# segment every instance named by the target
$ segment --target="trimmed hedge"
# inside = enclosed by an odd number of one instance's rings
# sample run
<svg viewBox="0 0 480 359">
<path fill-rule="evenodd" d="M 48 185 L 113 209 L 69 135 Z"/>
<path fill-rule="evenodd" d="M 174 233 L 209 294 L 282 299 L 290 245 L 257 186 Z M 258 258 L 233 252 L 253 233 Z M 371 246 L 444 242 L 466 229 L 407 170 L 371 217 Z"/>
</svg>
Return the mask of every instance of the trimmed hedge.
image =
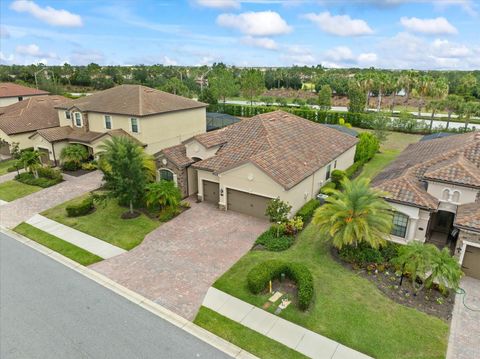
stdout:
<svg viewBox="0 0 480 359">
<path fill-rule="evenodd" d="M 356 264 L 362 267 L 365 267 L 370 264 L 379 264 L 388 263 L 393 258 L 397 257 L 398 253 L 399 244 L 388 241 L 385 245 L 377 249 L 363 242 L 357 244 L 357 246 L 351 245 L 344 246 L 339 251 L 339 257 L 350 263 Z"/>
<path fill-rule="evenodd" d="M 320 193 L 325 194 L 329 194 L 328 191 L 328 190 L 332 189 L 336 189 L 336 184 L 333 182 L 328 182 L 320 188 Z"/>
<path fill-rule="evenodd" d="M 268 260 L 257 265 L 251 269 L 247 276 L 247 284 L 250 291 L 255 294 L 258 294 L 266 288 L 270 280 L 280 278 L 281 274 L 283 273 L 290 279 L 296 282 L 298 291 L 298 303 L 301 310 L 307 310 L 312 301 L 314 292 L 313 278 L 311 273 L 305 265 L 298 263 L 289 263 L 278 260 Z"/>
<path fill-rule="evenodd" d="M 28 172 L 23 172 L 25 173 L 21 173 L 15 177 L 15 181 L 16 180 L 23 183 L 34 186 L 38 186 L 44 188 L 50 187 L 62 181 L 62 179 L 51 179 L 43 177 L 35 178 L 33 174 Z"/>
<path fill-rule="evenodd" d="M 37 171 L 39 177 L 48 178 L 46 179 L 56 180 L 60 182 L 63 178 L 61 173 L 59 170 L 48 167 L 39 167 Z"/>
<path fill-rule="evenodd" d="M 260 235 L 255 242 L 255 245 L 263 245 L 266 250 L 278 252 L 279 251 L 283 251 L 289 248 L 294 242 L 294 236 L 290 236 L 288 235 L 282 234 L 277 238 L 277 229 L 273 226 L 267 230 Z"/>
<path fill-rule="evenodd" d="M 351 179 L 352 178 L 358 173 L 359 173 L 364 164 L 364 162 L 362 161 L 356 161 L 358 162 L 354 162 L 345 172 L 346 176 Z"/>
<path fill-rule="evenodd" d="M 67 216 L 70 217 L 76 217 L 85 215 L 89 213 L 93 210 L 94 206 L 93 200 L 92 196 L 88 196 L 88 197 L 82 200 L 81 202 L 72 204 L 67 206 L 66 208 Z"/>
<path fill-rule="evenodd" d="M 303 205 L 300 209 L 296 214 L 296 216 L 301 217 L 304 223 L 305 223 L 311 220 L 316 209 L 320 206 L 320 202 L 316 199 L 311 199 Z"/>
</svg>

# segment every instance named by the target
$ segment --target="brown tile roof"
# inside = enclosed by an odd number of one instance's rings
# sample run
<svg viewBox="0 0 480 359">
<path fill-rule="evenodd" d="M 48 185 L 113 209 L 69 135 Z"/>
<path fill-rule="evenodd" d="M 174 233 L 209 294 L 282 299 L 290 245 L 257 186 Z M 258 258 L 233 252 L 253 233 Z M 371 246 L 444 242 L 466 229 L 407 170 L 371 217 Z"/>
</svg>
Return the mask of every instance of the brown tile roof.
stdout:
<svg viewBox="0 0 480 359">
<path fill-rule="evenodd" d="M 0 108 L 0 129 L 8 135 L 33 131 L 45 128 L 59 126 L 58 111 L 55 106 L 71 103 L 70 99 L 60 96 L 49 95 L 32 97 L 5 107 Z"/>
<path fill-rule="evenodd" d="M 128 137 L 132 139 L 140 145 L 144 145 L 142 143 L 133 137 L 125 131 L 121 129 L 117 129 L 105 132 L 99 132 L 89 131 L 85 132 L 83 129 L 77 128 L 73 128 L 69 126 L 60 126 L 62 127 L 57 127 L 39 130 L 35 133 L 45 138 L 48 142 L 67 141 L 71 141 L 80 142 L 84 143 L 89 144 L 105 136 L 109 135 L 112 137 L 124 136 Z M 32 138 L 35 134 L 31 136 Z"/>
<path fill-rule="evenodd" d="M 429 206 L 427 208 L 434 209 L 438 208 L 438 200 L 432 203 L 433 196 L 429 195 L 422 185 L 422 181 L 430 180 L 470 186 L 480 187 L 480 171 L 480 133 L 468 133 L 411 144 L 407 147 L 398 158 L 376 177 L 372 183 L 377 188 L 384 191 L 390 192 L 388 199 L 412 204 L 421 207 Z M 415 194 L 406 195 L 411 189 L 410 184 L 416 184 Z"/>
<path fill-rule="evenodd" d="M 16 84 L 7 82 L 8 83 L 0 83 L 0 98 L 10 97 L 29 96 L 45 95 L 49 94 L 49 92 Z"/>
<path fill-rule="evenodd" d="M 180 144 L 180 145 L 173 146 L 165 149 L 161 152 L 167 159 L 171 161 L 180 168 L 181 168 L 185 167 L 195 162 L 193 160 L 186 156 L 186 148 L 184 145 Z"/>
<path fill-rule="evenodd" d="M 457 212 L 455 220 L 455 226 L 480 232 L 480 202 L 466 204 L 459 206 Z"/>
<path fill-rule="evenodd" d="M 115 114 L 121 114 L 141 117 L 156 114 L 198 108 L 206 107 L 206 104 L 193 100 L 140 85 L 121 85 L 74 100 L 72 106 L 77 108 L 82 111 L 86 111 Z"/>
<path fill-rule="evenodd" d="M 195 163 L 192 167 L 220 173 L 248 162 L 253 163 L 286 189 L 290 189 L 307 177 L 339 156 L 357 143 L 358 139 L 331 128 L 282 111 L 276 111 L 243 120 L 219 130 L 193 137 L 207 147 L 221 145 L 215 156 Z"/>
</svg>

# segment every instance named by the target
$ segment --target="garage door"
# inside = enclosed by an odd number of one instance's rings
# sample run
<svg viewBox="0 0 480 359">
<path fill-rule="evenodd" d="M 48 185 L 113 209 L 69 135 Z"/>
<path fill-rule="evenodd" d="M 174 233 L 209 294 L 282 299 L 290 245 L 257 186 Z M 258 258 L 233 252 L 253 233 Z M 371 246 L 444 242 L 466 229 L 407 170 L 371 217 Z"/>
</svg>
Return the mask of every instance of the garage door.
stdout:
<svg viewBox="0 0 480 359">
<path fill-rule="evenodd" d="M 208 181 L 203 180 L 203 199 L 204 201 L 216 204 L 220 203 L 219 202 L 219 184 L 214 182 Z"/>
<path fill-rule="evenodd" d="M 227 189 L 227 209 L 239 212 L 260 218 L 268 218 L 265 216 L 265 212 L 268 202 L 272 199 L 244 192 L 231 189 Z"/>
<path fill-rule="evenodd" d="M 462 269 L 465 274 L 466 275 L 480 280 L 480 248 L 475 247 L 467 245 L 462 265 Z"/>
</svg>

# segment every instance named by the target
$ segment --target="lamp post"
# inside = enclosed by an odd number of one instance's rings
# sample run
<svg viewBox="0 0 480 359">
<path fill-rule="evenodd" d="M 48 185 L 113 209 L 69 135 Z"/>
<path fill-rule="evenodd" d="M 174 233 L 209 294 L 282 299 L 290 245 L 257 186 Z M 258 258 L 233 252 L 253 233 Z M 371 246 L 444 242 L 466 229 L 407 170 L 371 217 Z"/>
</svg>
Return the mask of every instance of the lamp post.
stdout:
<svg viewBox="0 0 480 359">
<path fill-rule="evenodd" d="M 205 76 L 211 71 L 214 69 L 212 68 L 210 68 L 210 69 L 205 72 L 205 73 L 201 75 L 201 84 L 200 82 L 201 89 L 201 93 L 203 93 L 203 85 Z"/>
<path fill-rule="evenodd" d="M 46 67 L 42 67 L 41 69 L 35 72 L 34 73 L 35 82 L 36 86 L 36 89 L 38 89 L 37 74 L 44 70 L 45 68 Z"/>
</svg>

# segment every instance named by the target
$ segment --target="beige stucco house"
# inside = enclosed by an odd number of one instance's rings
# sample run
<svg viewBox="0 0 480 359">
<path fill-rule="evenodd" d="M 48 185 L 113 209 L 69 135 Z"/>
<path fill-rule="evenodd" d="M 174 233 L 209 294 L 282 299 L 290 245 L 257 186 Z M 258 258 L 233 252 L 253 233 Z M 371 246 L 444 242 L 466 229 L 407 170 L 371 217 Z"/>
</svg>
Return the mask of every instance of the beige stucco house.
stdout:
<svg viewBox="0 0 480 359">
<path fill-rule="evenodd" d="M 50 94 L 46 91 L 36 89 L 12 83 L 6 82 L 8 83 L 0 83 L 0 107 L 8 106 L 21 101 L 35 96 L 47 95 Z"/>
<path fill-rule="evenodd" d="M 144 146 L 147 153 L 153 154 L 164 148 L 178 144 L 191 137 L 206 132 L 206 104 L 143 86 L 137 85 L 122 85 L 81 98 L 68 103 L 55 106 L 59 123 L 57 127 L 37 131 L 28 138 L 34 143 L 34 147 L 40 150 L 49 161 L 57 164 L 60 151 L 70 143 L 78 143 L 86 146 L 92 155 L 96 154 L 101 143 L 107 138 L 117 136 L 130 136 Z"/>
<path fill-rule="evenodd" d="M 221 129 L 192 137 L 179 145 L 167 148 L 156 154 L 159 177 L 174 180 L 180 188 L 184 196 L 196 195 L 199 200 L 213 203 L 225 210 L 232 210 L 263 218 L 268 201 L 278 197 L 292 206 L 292 214 L 296 212 L 302 205 L 314 197 L 325 183 L 334 169 L 344 170 L 353 164 L 357 139 L 345 133 L 282 111 L 277 111 L 250 118 Z"/>
<path fill-rule="evenodd" d="M 480 278 L 480 133 L 476 132 L 425 141 L 410 145 L 395 161 L 374 179 L 373 185 L 388 194 L 384 197 L 395 209 L 394 224 L 391 239 L 396 242 L 405 244 L 412 241 L 429 242 L 441 247 L 448 246 L 459 259 L 464 272 L 471 277 Z"/>
</svg>

